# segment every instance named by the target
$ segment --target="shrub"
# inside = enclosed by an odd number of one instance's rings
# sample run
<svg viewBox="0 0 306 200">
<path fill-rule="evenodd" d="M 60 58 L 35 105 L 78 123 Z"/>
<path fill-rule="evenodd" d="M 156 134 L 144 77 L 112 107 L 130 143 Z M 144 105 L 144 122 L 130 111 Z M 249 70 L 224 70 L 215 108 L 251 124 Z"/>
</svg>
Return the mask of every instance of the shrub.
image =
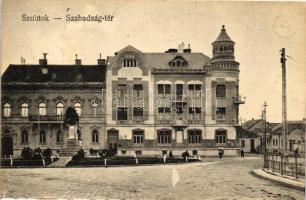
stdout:
<svg viewBox="0 0 306 200">
<path fill-rule="evenodd" d="M 33 155 L 33 150 L 29 147 L 24 147 L 21 153 L 22 158 L 30 160 L 28 159 L 32 159 Z"/>
<path fill-rule="evenodd" d="M 52 150 L 49 148 L 45 149 L 43 152 L 43 156 L 47 158 L 51 158 L 52 154 Z"/>
<path fill-rule="evenodd" d="M 90 147 L 89 153 L 92 155 L 96 152 L 91 148 Z"/>
<path fill-rule="evenodd" d="M 117 153 L 115 151 L 106 149 L 101 149 L 103 150 L 99 151 L 99 154 L 101 158 L 108 158 L 112 157 Z"/>
<path fill-rule="evenodd" d="M 34 155 L 37 154 L 42 154 L 42 150 L 38 147 L 39 148 L 34 149 Z"/>
<path fill-rule="evenodd" d="M 81 149 L 76 153 L 78 154 L 76 154 L 71 158 L 74 160 L 83 160 L 85 156 L 85 153 L 83 149 Z"/>
</svg>

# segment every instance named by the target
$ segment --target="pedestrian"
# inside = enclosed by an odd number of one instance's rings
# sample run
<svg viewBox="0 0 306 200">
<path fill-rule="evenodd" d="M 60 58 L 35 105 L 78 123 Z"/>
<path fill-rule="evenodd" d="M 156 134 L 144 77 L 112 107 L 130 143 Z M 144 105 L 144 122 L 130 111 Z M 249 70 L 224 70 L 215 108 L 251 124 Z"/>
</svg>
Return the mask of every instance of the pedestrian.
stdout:
<svg viewBox="0 0 306 200">
<path fill-rule="evenodd" d="M 218 150 L 219 154 L 219 158 L 222 159 L 223 154 L 223 150 L 221 148 Z"/>
<path fill-rule="evenodd" d="M 242 147 L 240 150 L 241 159 L 242 158 L 244 158 L 244 151 Z"/>
</svg>

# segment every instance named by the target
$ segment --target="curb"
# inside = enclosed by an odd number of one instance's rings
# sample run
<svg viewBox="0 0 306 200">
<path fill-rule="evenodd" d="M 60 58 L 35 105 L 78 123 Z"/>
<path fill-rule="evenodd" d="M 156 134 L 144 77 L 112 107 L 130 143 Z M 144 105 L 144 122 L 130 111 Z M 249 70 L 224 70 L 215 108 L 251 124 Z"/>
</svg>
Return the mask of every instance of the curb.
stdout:
<svg viewBox="0 0 306 200">
<path fill-rule="evenodd" d="M 292 183 L 287 182 L 286 179 L 289 180 L 298 182 L 296 180 L 292 180 L 287 178 L 278 176 L 274 174 L 267 172 L 262 169 L 257 169 L 252 171 L 250 173 L 259 178 L 261 178 L 275 182 L 286 186 L 292 188 L 303 191 L 305 191 L 305 186 L 306 185 L 302 186 L 298 184 Z M 264 173 L 265 174 L 260 173 L 260 171 Z M 285 180 L 280 180 L 280 178 L 283 179 Z"/>
</svg>

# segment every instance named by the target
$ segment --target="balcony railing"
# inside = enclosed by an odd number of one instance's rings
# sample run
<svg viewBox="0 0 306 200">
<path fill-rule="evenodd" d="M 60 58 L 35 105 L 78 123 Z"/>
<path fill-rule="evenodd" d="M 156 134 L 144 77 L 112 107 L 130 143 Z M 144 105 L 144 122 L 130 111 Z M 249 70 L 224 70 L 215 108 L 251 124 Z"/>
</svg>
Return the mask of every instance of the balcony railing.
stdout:
<svg viewBox="0 0 306 200">
<path fill-rule="evenodd" d="M 5 121 L 31 121 L 35 122 L 40 121 L 46 122 L 47 121 L 58 122 L 62 122 L 64 118 L 64 116 L 62 115 L 51 114 L 43 115 L 39 115 L 35 114 L 35 115 L 22 116 L 19 114 L 14 114 L 7 117 L 2 117 L 2 120 Z M 80 121 L 100 120 L 103 118 L 103 114 L 99 114 L 101 113 L 97 114 L 81 114 L 81 116 L 79 118 Z"/>
<path fill-rule="evenodd" d="M 241 96 L 236 96 L 238 97 L 231 97 L 233 98 L 233 102 L 235 105 L 244 104 L 245 104 L 245 97 L 242 98 Z"/>
</svg>

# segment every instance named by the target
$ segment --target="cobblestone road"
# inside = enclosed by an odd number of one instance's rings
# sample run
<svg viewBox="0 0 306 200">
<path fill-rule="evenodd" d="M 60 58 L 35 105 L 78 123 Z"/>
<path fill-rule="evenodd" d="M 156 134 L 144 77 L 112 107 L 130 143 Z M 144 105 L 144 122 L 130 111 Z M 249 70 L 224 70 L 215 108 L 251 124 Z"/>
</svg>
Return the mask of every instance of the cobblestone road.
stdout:
<svg viewBox="0 0 306 200">
<path fill-rule="evenodd" d="M 245 159 L 235 158 L 212 162 L 174 165 L 131 167 L 95 168 L 58 168 L 20 169 L 0 169 L 0 190 L 2 197 L 23 198 L 56 199 L 60 198 L 69 199 L 107 199 L 111 198 L 122 199 L 231 199 L 295 199 L 300 200 L 304 199 L 304 192 L 282 186 L 272 182 L 255 177 L 249 173 L 252 169 L 259 168 L 262 164 L 260 158 L 249 157 Z"/>
</svg>

